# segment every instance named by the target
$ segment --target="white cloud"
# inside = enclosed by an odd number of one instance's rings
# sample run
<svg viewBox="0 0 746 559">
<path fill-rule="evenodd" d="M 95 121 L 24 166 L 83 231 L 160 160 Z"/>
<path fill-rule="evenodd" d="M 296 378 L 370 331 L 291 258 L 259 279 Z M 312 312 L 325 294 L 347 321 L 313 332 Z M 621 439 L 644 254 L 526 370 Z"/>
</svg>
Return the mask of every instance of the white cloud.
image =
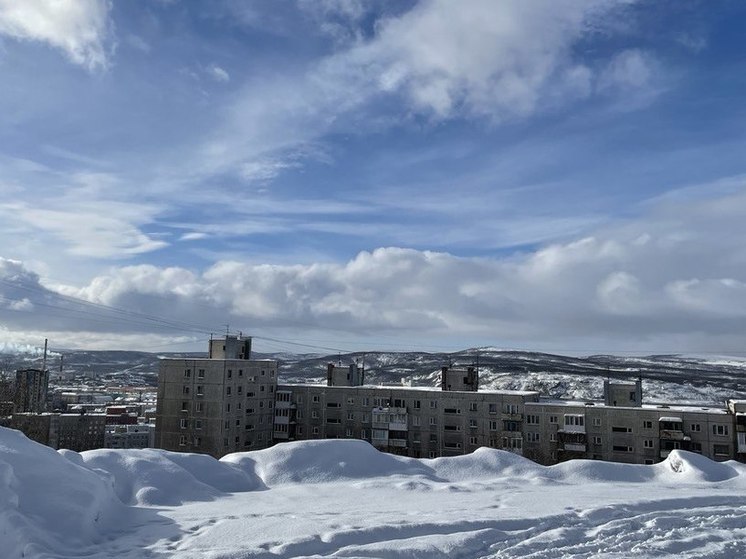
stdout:
<svg viewBox="0 0 746 559">
<path fill-rule="evenodd" d="M 111 23 L 109 19 L 111 4 L 109 0 L 0 0 L 0 33 L 18 40 L 27 40 L 44 42 L 63 51 L 71 61 L 92 70 L 106 68 L 108 64 L 106 47 L 111 30 Z"/>
<path fill-rule="evenodd" d="M 225 83 L 230 81 L 230 75 L 226 70 L 219 66 L 212 64 L 207 69 L 209 75 L 216 81 Z"/>
<path fill-rule="evenodd" d="M 525 117 L 583 99 L 597 93 L 628 96 L 638 86 L 651 98 L 659 89 L 651 86 L 653 71 L 659 68 L 651 54 L 632 49 L 616 52 L 590 65 L 579 58 L 572 48 L 590 33 L 605 29 L 608 21 L 622 16 L 627 2 L 584 0 L 568 3 L 540 0 L 534 2 L 477 0 L 466 3 L 431 0 L 418 3 L 406 13 L 377 20 L 374 35 L 349 41 L 335 53 L 310 66 L 304 74 L 254 76 L 241 93 L 240 100 L 225 112 L 223 124 L 201 150 L 202 173 L 239 169 L 249 161 L 283 159 L 297 147 L 317 140 L 330 132 L 358 132 L 362 122 L 367 126 L 392 126 L 416 113 L 435 120 L 465 118 L 495 122 Z M 365 113 L 383 97 L 402 99 L 395 114 L 382 115 L 378 121 Z M 340 18 L 334 3 L 315 6 L 314 12 L 332 18 Z M 356 22 L 357 8 L 345 21 Z"/>
<path fill-rule="evenodd" d="M 746 233 L 741 217 L 746 209 L 746 192 L 730 192 L 707 204 L 692 200 L 660 202 L 648 215 L 617 227 L 597 230 L 593 237 L 547 246 L 533 253 L 505 258 L 462 258 L 449 254 L 398 248 L 383 248 L 361 253 L 348 262 L 295 265 L 252 264 L 236 261 L 221 261 L 201 272 L 176 267 L 132 266 L 113 269 L 81 288 L 48 284 L 41 293 L 47 302 L 54 301 L 54 291 L 183 323 L 212 325 L 227 323 L 254 333 L 285 332 L 286 337 L 301 338 L 312 332 L 340 333 L 357 338 L 359 347 L 365 347 L 365 340 L 393 334 L 413 344 L 458 339 L 468 343 L 486 339 L 498 345 L 563 348 L 573 352 L 588 347 L 604 350 L 635 349 L 642 351 L 740 351 L 740 341 L 746 333 L 746 251 L 740 241 Z M 27 289 L 40 290 L 39 278 L 18 262 L 0 261 L 4 288 L 17 283 L 25 289 L 1 292 L 5 299 L 37 303 Z M 129 335 L 163 333 L 157 325 L 131 324 L 113 317 L 101 331 Z M 27 312 L 2 316 L 4 324 L 32 325 L 36 313 L 49 310 L 29 307 Z M 77 314 L 63 315 L 55 321 L 57 331 L 66 322 L 79 329 L 84 322 Z M 729 217 L 712 210 L 723 204 L 737 209 Z M 670 242 L 686 231 L 686 240 Z"/>
</svg>

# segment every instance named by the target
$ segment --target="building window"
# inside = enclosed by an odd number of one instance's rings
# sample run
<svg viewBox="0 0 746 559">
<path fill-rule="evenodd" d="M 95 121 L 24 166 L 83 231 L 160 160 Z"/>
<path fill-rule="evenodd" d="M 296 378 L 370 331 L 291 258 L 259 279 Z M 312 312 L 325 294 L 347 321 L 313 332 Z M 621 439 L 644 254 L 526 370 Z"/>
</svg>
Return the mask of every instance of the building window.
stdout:
<svg viewBox="0 0 746 559">
<path fill-rule="evenodd" d="M 180 429 L 187 429 L 188 424 L 188 420 L 184 418 L 182 419 L 180 419 Z"/>
<path fill-rule="evenodd" d="M 312 398 L 312 402 L 315 403 L 319 403 L 320 399 L 319 395 L 313 395 Z"/>
<path fill-rule="evenodd" d="M 354 412 L 348 412 L 347 415 L 347 420 L 349 420 L 354 421 L 355 417 L 355 416 Z"/>
<path fill-rule="evenodd" d="M 594 436 L 593 439 L 593 443 L 597 445 L 603 444 L 602 443 L 602 437 L 598 436 Z"/>
<path fill-rule="evenodd" d="M 200 378 L 201 379 L 205 377 L 205 369 L 198 369 L 197 379 L 198 378 Z"/>
<path fill-rule="evenodd" d="M 184 395 L 188 395 L 189 393 L 189 386 L 185 386 L 187 385 L 183 386 L 183 393 Z"/>
<path fill-rule="evenodd" d="M 715 444 L 713 446 L 713 454 L 716 456 L 729 456 L 730 452 L 729 451 L 729 445 Z"/>
<path fill-rule="evenodd" d="M 185 435 L 180 435 L 179 444 L 179 446 L 186 446 L 187 442 L 187 436 Z"/>
<path fill-rule="evenodd" d="M 691 423 L 691 431 L 694 432 L 700 432 L 701 430 L 701 424 L 697 423 L 693 423 L 692 425 Z"/>
<path fill-rule="evenodd" d="M 318 419 L 319 415 L 318 411 L 314 410 L 312 410 L 311 413 L 311 418 L 314 419 Z"/>
<path fill-rule="evenodd" d="M 549 423 L 552 424 L 557 424 L 558 422 L 558 416 L 556 415 L 550 415 L 549 418 Z"/>
<path fill-rule="evenodd" d="M 421 407 L 421 401 L 419 400 L 414 400 L 413 403 L 413 408 L 416 409 L 420 409 Z"/>
<path fill-rule="evenodd" d="M 412 416 L 411 421 L 412 419 L 412 426 L 415 427 L 419 427 L 421 424 L 421 420 L 420 416 Z"/>
<path fill-rule="evenodd" d="M 237 389 L 237 394 L 240 395 L 242 394 L 242 391 L 243 387 L 242 386 L 238 386 Z"/>
<path fill-rule="evenodd" d="M 361 439 L 366 439 L 367 437 L 367 430 L 365 429 L 361 429 L 361 436 L 360 434 Z"/>
<path fill-rule="evenodd" d="M 655 447 L 654 446 L 653 440 L 649 439 L 645 439 L 643 442 L 643 447 L 647 449 L 651 449 Z"/>
<path fill-rule="evenodd" d="M 436 409 L 437 407 L 437 401 L 435 400 L 430 400 L 430 404 L 429 404 L 431 409 Z"/>
<path fill-rule="evenodd" d="M 203 402 L 199 401 L 197 402 L 195 402 L 195 412 L 202 412 L 203 410 Z"/>
<path fill-rule="evenodd" d="M 497 413 L 497 404 L 493 403 L 490 403 L 488 406 L 488 410 L 490 414 L 494 414 Z"/>
<path fill-rule="evenodd" d="M 432 426 L 438 425 L 437 424 L 437 419 L 433 417 L 432 416 L 429 420 L 429 424 Z"/>
<path fill-rule="evenodd" d="M 229 397 L 231 394 L 231 386 L 227 386 L 226 389 L 226 393 Z"/>
<path fill-rule="evenodd" d="M 347 404 L 350 405 L 354 405 L 354 398 L 352 397 L 348 397 L 347 400 Z"/>
<path fill-rule="evenodd" d="M 185 369 L 184 373 L 184 377 L 186 378 L 190 378 L 191 376 L 191 369 Z"/>
<path fill-rule="evenodd" d="M 612 432 L 623 433 L 632 433 L 632 429 L 631 427 L 617 426 L 612 426 Z"/>
<path fill-rule="evenodd" d="M 478 437 L 474 436 L 470 437 L 469 441 L 471 445 L 477 445 L 478 443 Z"/>
<path fill-rule="evenodd" d="M 496 420 L 490 420 L 489 423 L 489 430 L 493 431 L 497 431 L 498 429 L 498 421 Z"/>
<path fill-rule="evenodd" d="M 508 414 L 518 414 L 518 405 L 516 404 L 505 404 L 505 413 Z"/>
<path fill-rule="evenodd" d="M 194 421 L 194 428 L 200 430 L 202 429 L 202 421 L 201 419 L 197 419 L 195 420 Z"/>
<path fill-rule="evenodd" d="M 181 410 L 184 411 L 188 411 L 188 402 L 184 401 L 183 400 Z"/>
<path fill-rule="evenodd" d="M 612 450 L 615 452 L 623 452 L 628 453 L 633 451 L 633 449 L 631 446 L 621 445 L 613 445 Z"/>
<path fill-rule="evenodd" d="M 540 441 L 540 434 L 537 432 L 528 432 L 527 435 L 527 441 L 536 443 Z"/>
<path fill-rule="evenodd" d="M 469 411 L 474 412 L 478 411 L 478 406 L 477 402 L 471 402 L 470 405 Z"/>
<path fill-rule="evenodd" d="M 429 451 L 428 453 L 428 457 L 431 459 L 433 459 L 437 457 L 437 455 L 436 451 Z"/>
<path fill-rule="evenodd" d="M 720 436 L 727 436 L 728 434 L 728 427 L 727 425 L 717 424 L 713 424 L 712 429 L 713 435 Z"/>
<path fill-rule="evenodd" d="M 550 434 L 550 442 L 557 442 L 557 434 L 553 432 L 551 433 Z M 600 437 L 596 437 L 599 439 L 600 441 Z"/>
<path fill-rule="evenodd" d="M 228 379 L 232 378 L 232 369 L 228 369 L 227 372 L 227 377 Z"/>
<path fill-rule="evenodd" d="M 348 429 L 350 428 L 346 429 L 346 437 L 351 438 L 353 435 L 352 429 Z"/>
<path fill-rule="evenodd" d="M 564 415 L 564 422 L 565 426 L 584 426 L 584 416 L 580 415 Z"/>
<path fill-rule="evenodd" d="M 238 370 L 238 375 L 239 377 L 243 377 L 243 370 L 241 369 Z"/>
<path fill-rule="evenodd" d="M 527 414 L 526 418 L 526 422 L 527 424 L 538 425 L 539 423 L 539 416 L 534 414 Z"/>
<path fill-rule="evenodd" d="M 469 427 L 472 428 L 477 428 L 478 426 L 478 421 L 475 419 L 470 419 L 469 422 Z"/>
<path fill-rule="evenodd" d="M 602 422 L 601 418 L 594 418 L 593 421 L 593 425 L 597 427 L 601 426 L 602 424 Z"/>
<path fill-rule="evenodd" d="M 314 435 L 318 435 L 319 433 L 319 428 L 317 427 L 313 427 L 312 430 L 312 434 Z"/>
<path fill-rule="evenodd" d="M 226 403 L 226 411 L 229 412 L 231 411 L 231 405 L 230 403 Z"/>
<path fill-rule="evenodd" d="M 204 394 L 203 390 L 203 386 L 199 385 L 197 387 L 197 396 L 203 396 Z"/>
<path fill-rule="evenodd" d="M 364 397 L 363 400 L 363 406 L 369 406 L 369 399 L 368 397 Z"/>
<path fill-rule="evenodd" d="M 648 420 L 644 421 L 643 422 L 643 428 L 646 429 L 652 429 L 653 427 L 653 422 L 651 421 L 646 421 Z"/>
</svg>

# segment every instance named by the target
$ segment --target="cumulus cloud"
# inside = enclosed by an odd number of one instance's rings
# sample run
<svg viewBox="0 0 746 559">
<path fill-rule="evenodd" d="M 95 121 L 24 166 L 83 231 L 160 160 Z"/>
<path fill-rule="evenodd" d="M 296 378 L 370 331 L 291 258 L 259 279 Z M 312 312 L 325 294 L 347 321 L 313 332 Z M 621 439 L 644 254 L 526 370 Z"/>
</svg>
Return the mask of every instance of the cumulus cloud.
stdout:
<svg viewBox="0 0 746 559">
<path fill-rule="evenodd" d="M 108 64 L 106 47 L 111 30 L 111 23 L 109 19 L 111 4 L 109 0 L 57 0 L 53 1 L 39 0 L 0 0 L 0 34 L 20 40 L 40 41 L 63 51 L 71 61 L 92 70 L 106 68 Z"/>
<path fill-rule="evenodd" d="M 17 262 L 2 262 L 3 287 L 17 282 L 43 292 L 47 304 L 57 294 L 163 317 L 178 323 L 213 325 L 229 322 L 247 332 L 285 331 L 288 337 L 298 339 L 310 332 L 343 332 L 356 338 L 358 347 L 365 347 L 365 340 L 381 335 L 397 335 L 401 341 L 412 340 L 413 345 L 434 340 L 490 340 L 495 344 L 578 349 L 592 343 L 605 350 L 636 349 L 643 351 L 740 351 L 746 316 L 746 251 L 740 241 L 746 233 L 741 217 L 746 210 L 746 190 L 726 192 L 706 203 L 688 198 L 659 202 L 645 217 L 570 242 L 553 244 L 526 255 L 501 258 L 465 258 L 443 253 L 391 247 L 362 252 L 347 262 L 298 265 L 272 265 L 223 260 L 200 272 L 177 267 L 135 266 L 116 268 L 81 287 L 40 285 L 39 278 Z M 133 323 L 107 316 L 109 332 L 153 334 L 163 325 Z M 55 323 L 80 328 L 87 316 L 59 313 Z M 5 325 L 17 320 L 28 325 L 34 312 L 17 312 L 3 317 Z M 22 289 L 4 298 L 37 304 L 33 295 Z M 716 211 L 722 204 L 735 209 L 729 216 Z"/>
</svg>

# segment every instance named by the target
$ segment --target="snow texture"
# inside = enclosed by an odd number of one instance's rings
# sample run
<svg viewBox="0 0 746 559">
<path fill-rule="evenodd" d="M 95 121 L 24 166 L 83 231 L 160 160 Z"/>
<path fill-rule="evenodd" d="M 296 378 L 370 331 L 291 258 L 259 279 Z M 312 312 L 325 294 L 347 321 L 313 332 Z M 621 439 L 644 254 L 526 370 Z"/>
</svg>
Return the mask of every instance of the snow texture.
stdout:
<svg viewBox="0 0 746 559">
<path fill-rule="evenodd" d="M 547 468 L 505 451 L 483 448 L 467 456 L 419 460 L 380 453 L 362 440 L 329 440 L 286 443 L 261 451 L 233 454 L 218 460 L 202 455 L 150 450 L 55 451 L 30 441 L 18 432 L 0 427 L 0 556 L 4 558 L 110 557 L 247 558 L 334 557 L 425 558 L 534 557 L 746 557 L 746 466 L 736 462 L 717 463 L 695 454 L 674 450 L 664 462 L 651 466 L 576 460 Z"/>
</svg>

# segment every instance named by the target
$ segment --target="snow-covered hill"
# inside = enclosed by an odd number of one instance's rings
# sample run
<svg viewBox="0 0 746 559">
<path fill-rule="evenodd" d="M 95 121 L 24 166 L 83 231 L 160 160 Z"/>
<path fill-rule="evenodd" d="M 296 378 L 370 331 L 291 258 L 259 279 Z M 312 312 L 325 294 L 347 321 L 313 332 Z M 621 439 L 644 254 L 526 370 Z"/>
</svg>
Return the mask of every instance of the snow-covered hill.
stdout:
<svg viewBox="0 0 746 559">
<path fill-rule="evenodd" d="M 602 356 L 572 357 L 535 352 L 503 351 L 492 348 L 479 348 L 452 353 L 392 352 L 378 352 L 326 355 L 255 354 L 255 358 L 275 358 L 280 360 L 280 382 L 326 382 L 326 363 L 340 361 L 344 364 L 355 362 L 365 365 L 367 384 L 399 384 L 403 382 L 423 386 L 436 386 L 440 367 L 450 364 L 463 365 L 477 364 L 480 372 L 480 386 L 485 389 L 506 389 L 537 390 L 546 396 L 575 399 L 593 399 L 601 396 L 603 378 L 609 377 L 617 379 L 643 377 L 646 401 L 669 401 L 699 403 L 717 403 L 729 398 L 746 398 L 746 361 L 712 357 L 708 358 L 664 355 L 639 357 Z M 157 354 L 142 352 L 72 350 L 60 352 L 64 357 L 64 370 L 70 375 L 77 374 L 130 385 L 153 386 L 157 384 L 158 359 L 164 356 L 204 357 L 203 353 L 179 354 Z M 22 353 L 0 353 L 0 364 L 3 370 L 10 372 L 24 366 L 41 366 L 40 352 Z M 56 355 L 47 362 L 51 370 L 56 370 L 60 355 Z"/>
<path fill-rule="evenodd" d="M 504 451 L 483 449 L 466 456 L 421 461 L 379 453 L 365 442 L 352 440 L 314 441 L 281 444 L 267 450 L 229 455 L 219 461 L 206 456 L 151 450 L 99 450 L 80 453 L 53 450 L 30 441 L 18 432 L 0 428 L 0 538 L 3 558 L 206 558 L 375 557 L 379 558 L 584 557 L 743 557 L 746 553 L 746 466 L 736 463 L 715 463 L 698 455 L 675 450 L 663 463 L 648 467 L 577 460 L 546 468 Z"/>
</svg>

